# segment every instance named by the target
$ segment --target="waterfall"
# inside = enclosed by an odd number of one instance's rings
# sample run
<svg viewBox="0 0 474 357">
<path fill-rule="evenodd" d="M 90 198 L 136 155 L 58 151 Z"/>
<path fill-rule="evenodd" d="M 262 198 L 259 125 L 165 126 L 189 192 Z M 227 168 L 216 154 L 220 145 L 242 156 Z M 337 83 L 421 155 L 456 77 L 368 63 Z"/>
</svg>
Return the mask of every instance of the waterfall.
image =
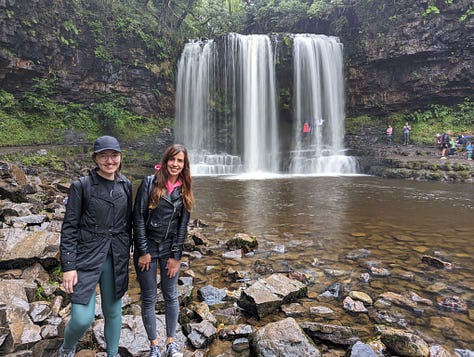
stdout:
<svg viewBox="0 0 474 357">
<path fill-rule="evenodd" d="M 283 119 L 292 122 L 291 127 L 282 127 L 282 118 L 278 117 L 279 110 L 277 93 L 276 52 L 277 40 L 266 35 L 243 35 L 232 33 L 220 40 L 192 41 L 186 44 L 178 64 L 175 129 L 176 140 L 189 148 L 192 175 L 254 173 L 258 172 L 273 173 L 288 172 L 294 174 L 333 173 L 355 173 L 355 159 L 345 156 L 343 144 L 344 132 L 344 96 L 342 62 L 342 45 L 337 38 L 317 35 L 293 35 L 293 118 Z M 310 122 L 311 133 L 303 134 L 304 121 Z"/>
<path fill-rule="evenodd" d="M 290 153 L 290 173 L 299 174 L 306 174 L 315 173 L 322 174 L 345 173 L 356 173 L 356 163 L 355 159 L 344 154 L 344 109 L 343 46 L 337 38 L 320 35 L 306 34 L 294 34 L 293 53 L 294 66 L 293 129 L 293 141 Z M 309 129 L 304 131 L 305 122 Z"/>
</svg>

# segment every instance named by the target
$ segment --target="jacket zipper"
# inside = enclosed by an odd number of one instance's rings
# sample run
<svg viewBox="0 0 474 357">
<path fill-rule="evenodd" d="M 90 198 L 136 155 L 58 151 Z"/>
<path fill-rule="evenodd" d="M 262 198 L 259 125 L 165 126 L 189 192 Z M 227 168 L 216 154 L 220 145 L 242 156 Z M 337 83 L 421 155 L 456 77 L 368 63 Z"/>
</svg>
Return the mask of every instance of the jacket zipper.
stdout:
<svg viewBox="0 0 474 357">
<path fill-rule="evenodd" d="M 171 223 L 172 220 L 176 211 L 176 206 L 170 201 L 165 197 L 163 197 L 164 200 L 169 203 L 173 206 L 173 212 L 171 217 L 168 223 L 168 224 L 164 239 L 162 240 L 166 240 L 166 239 L 168 235 Z"/>
</svg>

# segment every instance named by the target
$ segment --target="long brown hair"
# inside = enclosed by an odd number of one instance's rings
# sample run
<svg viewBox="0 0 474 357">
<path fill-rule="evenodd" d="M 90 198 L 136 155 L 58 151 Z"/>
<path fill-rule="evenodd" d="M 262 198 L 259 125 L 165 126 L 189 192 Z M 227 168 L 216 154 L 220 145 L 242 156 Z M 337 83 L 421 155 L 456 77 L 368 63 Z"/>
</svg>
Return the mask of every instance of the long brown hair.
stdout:
<svg viewBox="0 0 474 357">
<path fill-rule="evenodd" d="M 188 154 L 186 148 L 180 144 L 172 144 L 164 152 L 161 162 L 161 167 L 155 174 L 154 183 L 149 202 L 149 208 L 153 209 L 157 206 L 160 199 L 162 197 L 167 193 L 166 184 L 168 180 L 169 176 L 167 165 L 168 160 L 172 158 L 180 152 L 184 152 L 184 165 L 182 170 L 178 176 L 182 183 L 182 195 L 184 207 L 187 211 L 191 211 L 194 205 L 194 199 L 192 189 L 192 179 L 190 173 L 190 166 Z"/>
</svg>

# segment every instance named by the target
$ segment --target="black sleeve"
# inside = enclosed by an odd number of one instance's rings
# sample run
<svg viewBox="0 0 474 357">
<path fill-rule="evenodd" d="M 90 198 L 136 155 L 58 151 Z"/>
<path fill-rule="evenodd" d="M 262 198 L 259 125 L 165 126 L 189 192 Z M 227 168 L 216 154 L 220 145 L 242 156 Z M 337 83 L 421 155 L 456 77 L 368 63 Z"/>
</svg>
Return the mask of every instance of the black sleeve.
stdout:
<svg viewBox="0 0 474 357">
<path fill-rule="evenodd" d="M 141 182 L 136 195 L 134 207 L 133 212 L 133 238 L 136 250 L 139 256 L 142 256 L 148 253 L 148 247 L 146 235 L 146 221 L 148 213 L 148 203 L 149 199 L 148 194 L 149 190 L 149 186 L 153 181 L 146 178 Z"/>
<path fill-rule="evenodd" d="M 187 227 L 190 217 L 190 212 L 183 208 L 183 212 L 180 218 L 177 235 L 176 238 L 173 242 L 171 249 L 172 253 L 172 257 L 178 260 L 181 258 L 184 244 L 187 234 Z"/>
<path fill-rule="evenodd" d="M 61 230 L 60 251 L 62 271 L 64 272 L 76 269 L 76 265 L 77 243 L 80 232 L 80 228 L 83 200 L 83 190 L 80 180 L 73 182 L 70 188 L 67 201 L 66 210 Z"/>
</svg>

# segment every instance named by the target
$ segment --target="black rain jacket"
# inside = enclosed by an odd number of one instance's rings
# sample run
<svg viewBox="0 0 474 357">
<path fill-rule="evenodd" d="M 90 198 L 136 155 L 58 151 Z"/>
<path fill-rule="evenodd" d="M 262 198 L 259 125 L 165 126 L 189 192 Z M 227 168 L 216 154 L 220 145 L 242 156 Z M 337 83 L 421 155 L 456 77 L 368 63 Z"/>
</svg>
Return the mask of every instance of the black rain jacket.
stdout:
<svg viewBox="0 0 474 357">
<path fill-rule="evenodd" d="M 190 217 L 190 213 L 184 207 L 181 192 L 181 186 L 175 188 L 172 193 L 161 198 L 156 208 L 152 210 L 148 208 L 150 196 L 155 175 L 151 175 L 144 178 L 138 189 L 135 200 L 133 215 L 133 231 L 136 259 L 140 256 L 150 253 L 153 258 L 166 258 L 171 257 L 178 260 L 181 258 L 185 239 L 187 234 L 187 227 Z"/>
<path fill-rule="evenodd" d="M 128 288 L 128 279 L 131 238 L 132 216 L 132 184 L 126 177 L 120 174 L 116 176 L 112 195 L 99 181 L 97 174 L 97 169 L 93 169 L 89 174 L 72 183 L 69 193 L 64 220 L 62 225 L 60 249 L 62 272 L 76 270 L 78 274 L 78 282 L 74 287 L 74 291 L 70 298 L 73 303 L 84 304 L 88 303 L 101 275 L 104 263 L 108 254 L 112 255 L 114 271 L 115 291 L 115 298 L 118 299 L 122 297 Z"/>
</svg>

